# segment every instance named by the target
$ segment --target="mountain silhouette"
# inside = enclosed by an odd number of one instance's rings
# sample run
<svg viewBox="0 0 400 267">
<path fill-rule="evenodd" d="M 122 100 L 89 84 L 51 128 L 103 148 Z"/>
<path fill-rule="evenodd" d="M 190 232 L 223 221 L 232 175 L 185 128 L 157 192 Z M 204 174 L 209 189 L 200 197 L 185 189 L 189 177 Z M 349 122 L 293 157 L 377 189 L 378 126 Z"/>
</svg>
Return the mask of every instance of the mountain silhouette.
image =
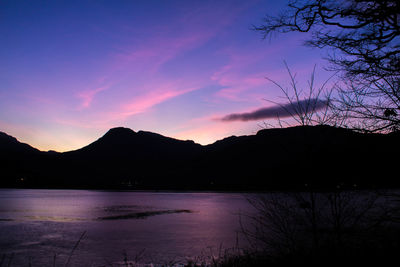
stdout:
<svg viewBox="0 0 400 267">
<path fill-rule="evenodd" d="M 40 153 L 40 151 L 34 148 L 27 144 L 19 142 L 17 139 L 2 132 L 0 132 L 0 142 L 1 152 L 0 156 L 13 154 L 17 155 L 20 154 L 31 154 Z"/>
<path fill-rule="evenodd" d="M 196 144 L 192 141 L 183 141 L 163 136 L 155 133 L 142 131 L 136 132 L 127 128 L 120 127 L 111 129 L 102 137 L 85 147 L 71 152 L 67 152 L 66 154 L 76 155 L 90 157 L 104 157 L 108 158 L 113 157 L 119 157 L 123 158 L 127 157 L 132 158 L 139 158 L 143 157 L 150 158 L 159 158 L 180 159 L 201 149 L 201 145 Z"/>
<path fill-rule="evenodd" d="M 23 186 L 27 183 L 26 177 L 32 177 L 34 172 L 41 168 L 42 158 L 45 153 L 34 148 L 27 144 L 19 142 L 17 139 L 2 132 L 0 132 L 0 186 L 15 187 Z"/>
<path fill-rule="evenodd" d="M 209 145 L 203 146 L 192 141 L 182 141 L 150 132 L 142 131 L 136 132 L 130 129 L 120 127 L 111 129 L 103 136 L 83 148 L 62 153 L 53 152 L 42 152 L 9 136 L 0 132 L 1 187 L 87 188 L 118 189 L 174 189 L 233 190 L 300 189 L 308 186 L 325 187 L 392 187 L 400 185 L 393 172 L 396 168 L 396 157 L 391 156 L 400 148 L 399 134 L 363 134 L 348 129 L 325 126 L 299 126 L 279 129 L 264 129 L 253 135 L 228 137 Z"/>
</svg>

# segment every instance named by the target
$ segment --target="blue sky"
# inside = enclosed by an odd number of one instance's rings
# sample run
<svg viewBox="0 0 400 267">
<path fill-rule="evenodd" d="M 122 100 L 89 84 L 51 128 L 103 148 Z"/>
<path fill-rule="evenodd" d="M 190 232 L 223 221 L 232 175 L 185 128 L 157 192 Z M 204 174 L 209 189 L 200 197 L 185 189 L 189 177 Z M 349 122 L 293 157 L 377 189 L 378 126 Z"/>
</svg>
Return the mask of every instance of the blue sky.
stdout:
<svg viewBox="0 0 400 267">
<path fill-rule="evenodd" d="M 300 85 L 306 85 L 315 64 L 317 65 L 317 82 L 321 83 L 332 74 L 324 71 L 323 51 L 302 46 L 305 36 L 298 34 L 279 35 L 269 40 L 262 40 L 261 35 L 251 30 L 252 25 L 260 25 L 265 14 L 275 14 L 284 9 L 284 1 L 108 1 L 2 1 L 0 5 L 0 130 L 42 150 L 68 151 L 79 148 L 99 138 L 111 127 L 123 126 L 136 130 L 146 130 L 181 139 L 190 139 L 203 144 L 207 144 L 231 135 L 254 134 L 264 121 L 222 121 L 217 119 L 232 113 L 246 112 L 273 105 L 264 99 L 283 101 L 280 90 L 264 77 L 268 77 L 284 85 L 288 84 L 288 76 L 283 61 L 287 62 L 291 70 L 296 73 Z"/>
</svg>

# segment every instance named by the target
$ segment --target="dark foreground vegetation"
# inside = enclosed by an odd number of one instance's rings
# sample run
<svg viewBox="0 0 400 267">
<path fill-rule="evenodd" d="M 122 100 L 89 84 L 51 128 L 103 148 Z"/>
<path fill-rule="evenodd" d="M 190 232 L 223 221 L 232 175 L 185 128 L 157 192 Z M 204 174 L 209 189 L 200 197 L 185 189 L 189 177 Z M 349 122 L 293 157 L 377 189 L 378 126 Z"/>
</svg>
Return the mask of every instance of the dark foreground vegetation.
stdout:
<svg viewBox="0 0 400 267">
<path fill-rule="evenodd" d="M 311 190 L 307 192 L 295 193 L 273 193 L 248 199 L 257 210 L 255 214 L 247 215 L 250 219 L 250 224 L 243 225 L 241 235 L 251 244 L 245 249 L 236 248 L 224 251 L 217 256 L 208 261 L 209 266 L 219 267 L 228 266 L 256 267 L 261 266 L 389 266 L 397 261 L 400 244 L 400 210 L 399 203 L 400 197 L 399 193 L 363 191 L 347 191 L 339 190 L 328 192 L 315 192 Z M 206 261 L 199 261 L 188 266 L 205 266 Z"/>
<path fill-rule="evenodd" d="M 250 243 L 250 252 L 244 253 L 244 258 L 249 260 L 249 265 L 239 263 L 235 266 L 339 266 L 343 265 L 370 266 L 387 266 L 396 259 L 396 255 L 400 248 L 399 202 L 399 195 L 393 193 L 364 191 L 363 192 L 338 190 L 333 192 L 315 192 L 311 190 L 303 193 L 280 193 L 249 199 L 257 211 L 256 215 L 251 215 L 252 226 L 243 228 L 243 233 Z"/>
</svg>

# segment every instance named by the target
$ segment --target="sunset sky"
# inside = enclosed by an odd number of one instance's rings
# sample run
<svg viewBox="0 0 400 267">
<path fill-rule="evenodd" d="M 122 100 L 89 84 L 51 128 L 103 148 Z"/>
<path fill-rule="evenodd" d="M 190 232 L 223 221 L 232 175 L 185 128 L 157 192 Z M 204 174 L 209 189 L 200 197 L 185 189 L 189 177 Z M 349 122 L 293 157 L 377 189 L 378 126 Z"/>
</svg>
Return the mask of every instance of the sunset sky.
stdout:
<svg viewBox="0 0 400 267">
<path fill-rule="evenodd" d="M 259 124 L 270 120 L 258 119 L 245 121 L 220 119 L 232 113 L 246 113 L 274 105 L 264 99 L 285 102 L 278 88 L 264 77 L 268 77 L 284 85 L 288 84 L 288 75 L 285 68 L 284 60 L 297 75 L 300 85 L 306 85 L 315 64 L 317 65 L 317 82 L 322 82 L 332 74 L 324 71 L 323 51 L 301 46 L 307 36 L 296 34 L 278 35 L 269 40 L 263 40 L 260 34 L 251 30 L 251 25 L 259 25 L 266 14 L 276 14 L 284 9 L 285 1 L 264 0 L 228 1 L 144 1 L 36 1 L 2 0 L 0 4 L 0 130 L 41 150 L 67 151 L 82 147 L 99 138 L 110 128 L 118 126 L 128 127 L 136 131 L 145 130 L 180 139 L 190 139 L 202 144 L 207 144 L 231 135 L 255 134 L 260 128 Z"/>
</svg>

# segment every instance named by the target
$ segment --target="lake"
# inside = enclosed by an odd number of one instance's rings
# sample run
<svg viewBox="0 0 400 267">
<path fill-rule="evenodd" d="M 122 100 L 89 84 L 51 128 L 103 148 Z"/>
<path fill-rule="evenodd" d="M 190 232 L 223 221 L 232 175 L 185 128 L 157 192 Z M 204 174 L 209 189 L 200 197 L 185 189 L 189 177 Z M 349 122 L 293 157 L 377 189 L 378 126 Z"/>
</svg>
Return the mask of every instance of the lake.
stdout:
<svg viewBox="0 0 400 267">
<path fill-rule="evenodd" d="M 240 230 L 239 214 L 253 211 L 246 199 L 247 194 L 235 193 L 206 193 L 146 192 L 123 192 L 80 190 L 46 190 L 0 189 L 0 256 L 5 265 L 11 260 L 11 266 L 28 266 L 29 262 L 34 266 L 58 266 L 64 266 L 75 245 L 80 241 L 71 258 L 70 266 L 108 266 L 122 264 L 125 258 L 132 261 L 136 258 L 142 263 L 150 263 L 163 264 L 172 261 L 183 262 L 188 258 L 204 255 L 218 254 L 221 248 L 233 248 L 239 241 L 239 247 L 247 243 L 237 234 Z"/>
</svg>

